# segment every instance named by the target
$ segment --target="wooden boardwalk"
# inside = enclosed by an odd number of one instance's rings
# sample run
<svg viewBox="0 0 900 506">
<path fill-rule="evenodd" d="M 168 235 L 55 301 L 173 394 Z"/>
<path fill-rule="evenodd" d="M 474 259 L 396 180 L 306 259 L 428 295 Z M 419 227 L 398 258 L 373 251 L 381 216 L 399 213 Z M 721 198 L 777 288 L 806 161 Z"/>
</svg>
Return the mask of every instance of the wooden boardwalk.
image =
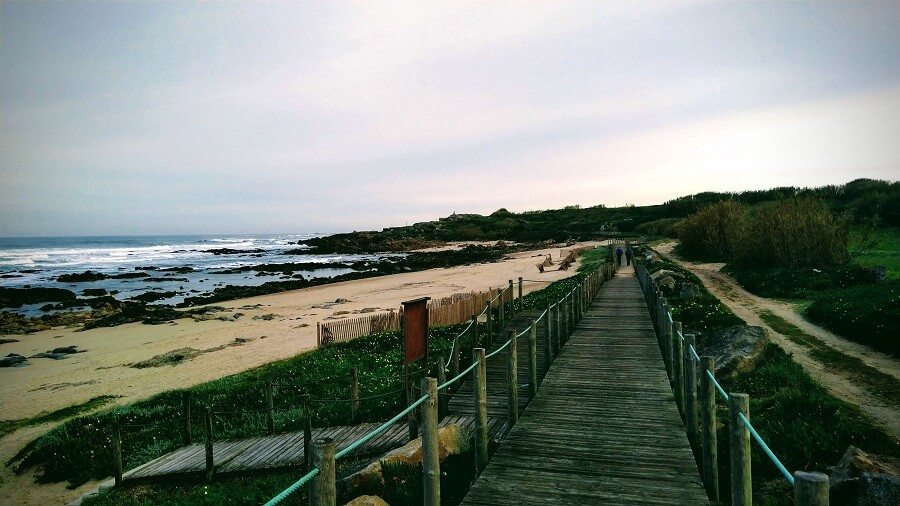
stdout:
<svg viewBox="0 0 900 506">
<path fill-rule="evenodd" d="M 506 419 L 508 411 L 508 381 L 507 374 L 508 351 L 503 351 L 487 361 L 487 380 L 488 416 Z M 528 406 L 529 377 L 528 334 L 517 340 L 519 399 L 520 412 Z M 460 386 L 448 403 L 449 413 L 458 414 L 473 415 L 474 407 L 473 376 L 470 374 L 460 381 Z M 543 311 L 527 310 L 519 313 L 510 320 L 503 332 L 503 337 L 494 336 L 495 343 L 485 351 L 488 354 L 500 347 L 507 339 L 507 330 L 514 330 L 518 333 L 530 326 L 533 319 L 539 317 Z M 539 322 L 537 329 L 537 348 L 538 382 L 546 372 L 546 348 L 543 323 Z"/>
<path fill-rule="evenodd" d="M 280 469 L 302 465 L 305 459 L 302 431 L 236 440 L 227 440 L 214 443 L 215 474 L 235 474 Z M 129 471 L 123 474 L 123 482 L 151 481 L 161 479 L 201 477 L 205 471 L 205 446 L 201 443 L 181 448 Z M 408 427 L 404 424 L 395 424 L 353 452 L 352 455 L 363 456 L 378 455 L 403 445 L 408 441 Z M 312 438 L 328 437 L 335 439 L 338 452 L 381 425 L 375 422 L 356 425 L 313 429 Z M 453 416 L 444 417 L 440 425 L 456 423 L 469 432 L 473 430 L 474 418 L 470 416 Z M 489 417 L 489 433 L 495 437 L 502 433 L 506 418 Z"/>
<path fill-rule="evenodd" d="M 537 395 L 504 440 L 462 503 L 466 505 L 523 505 L 672 504 L 695 505 L 708 503 L 668 381 L 647 308 L 632 268 L 621 268 L 619 274 L 605 285 L 548 372 Z"/>
</svg>

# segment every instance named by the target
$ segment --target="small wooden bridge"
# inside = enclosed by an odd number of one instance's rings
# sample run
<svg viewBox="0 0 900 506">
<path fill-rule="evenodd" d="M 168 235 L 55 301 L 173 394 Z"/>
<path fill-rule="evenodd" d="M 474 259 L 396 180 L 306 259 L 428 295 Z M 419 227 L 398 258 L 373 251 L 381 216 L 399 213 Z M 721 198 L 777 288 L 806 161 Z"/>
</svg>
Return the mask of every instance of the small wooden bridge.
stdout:
<svg viewBox="0 0 900 506">
<path fill-rule="evenodd" d="M 708 500 L 675 403 L 644 298 L 631 268 L 622 268 L 618 274 L 604 286 L 547 373 L 540 390 L 508 434 L 464 500 L 464 505 L 637 504 L 707 504 Z"/>
<path fill-rule="evenodd" d="M 213 452 L 216 475 L 237 474 L 253 471 L 263 471 L 303 466 L 305 462 L 304 432 L 291 432 L 251 438 L 219 441 L 214 443 Z M 200 443 L 183 447 L 124 473 L 122 478 L 126 482 L 144 482 L 162 479 L 202 477 L 206 469 L 205 445 Z M 352 452 L 359 456 L 378 455 L 408 443 L 408 427 L 404 424 L 396 424 Z M 330 438 L 335 440 L 338 449 L 342 450 L 380 425 L 379 423 L 365 423 L 351 426 L 341 426 L 313 429 L 313 438 Z M 465 430 L 471 432 L 474 421 L 472 416 L 451 415 L 444 418 L 440 425 L 458 424 Z M 499 437 L 505 426 L 505 417 L 489 417 L 489 431 L 493 437 Z"/>
</svg>

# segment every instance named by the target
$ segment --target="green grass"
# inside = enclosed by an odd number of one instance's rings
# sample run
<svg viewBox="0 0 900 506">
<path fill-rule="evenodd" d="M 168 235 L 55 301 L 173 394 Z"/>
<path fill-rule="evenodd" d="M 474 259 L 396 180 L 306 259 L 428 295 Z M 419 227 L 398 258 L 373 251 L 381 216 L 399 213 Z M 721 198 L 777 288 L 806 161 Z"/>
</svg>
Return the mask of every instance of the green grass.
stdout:
<svg viewBox="0 0 900 506">
<path fill-rule="evenodd" d="M 811 357 L 831 369 L 839 371 L 844 376 L 854 383 L 862 386 L 874 396 L 894 409 L 900 410 L 900 398 L 896 397 L 900 389 L 900 381 L 890 375 L 883 373 L 868 365 L 858 358 L 847 355 L 829 346 L 813 336 L 805 333 L 799 328 L 769 311 L 762 311 L 758 314 L 772 329 L 798 344 L 810 350 Z"/>
<path fill-rule="evenodd" d="M 861 246 L 861 250 L 851 259 L 857 264 L 868 267 L 881 265 L 886 267 L 886 278 L 896 280 L 900 279 L 900 228 L 892 227 L 890 228 L 879 228 L 866 232 L 859 230 L 854 230 L 854 236 L 858 237 L 864 235 L 868 236 L 862 240 L 870 244 Z"/>
<path fill-rule="evenodd" d="M 209 484 L 186 483 L 174 485 L 148 485 L 128 486 L 106 492 L 97 497 L 88 499 L 81 503 L 87 506 L 149 506 L 161 504 L 172 505 L 207 505 L 211 506 L 228 505 L 263 504 L 279 492 L 291 485 L 303 475 L 299 470 L 280 472 L 263 476 L 219 479 Z M 308 505 L 308 485 L 304 485 L 298 491 L 281 503 L 287 505 Z"/>
<path fill-rule="evenodd" d="M 817 294 L 810 305 L 804 311 L 804 316 L 811 321 L 820 324 L 844 337 L 900 358 L 900 280 L 892 280 L 883 283 L 859 286 L 843 290 L 835 290 Z"/>
<path fill-rule="evenodd" d="M 22 428 L 52 422 L 63 420 L 83 413 L 97 409 L 107 404 L 116 398 L 115 396 L 97 396 L 83 403 L 63 408 L 52 412 L 40 414 L 30 418 L 10 420 L 0 420 L 0 438 Z"/>
</svg>

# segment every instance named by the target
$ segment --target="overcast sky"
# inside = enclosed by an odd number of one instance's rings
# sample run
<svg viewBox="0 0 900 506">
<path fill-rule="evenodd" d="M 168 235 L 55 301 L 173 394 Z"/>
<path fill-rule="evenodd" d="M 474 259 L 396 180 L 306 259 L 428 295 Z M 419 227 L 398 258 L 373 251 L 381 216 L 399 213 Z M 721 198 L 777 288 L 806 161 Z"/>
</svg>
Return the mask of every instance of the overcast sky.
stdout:
<svg viewBox="0 0 900 506">
<path fill-rule="evenodd" d="M 593 205 L 653 204 L 691 193 L 847 183 L 857 177 L 900 180 L 900 2 L 545 2 L 118 2 L 4 2 L 0 2 L 0 235 L 62 235 L 301 232 L 376 229 L 466 212 L 489 213 L 501 207 L 517 211 Z"/>
</svg>

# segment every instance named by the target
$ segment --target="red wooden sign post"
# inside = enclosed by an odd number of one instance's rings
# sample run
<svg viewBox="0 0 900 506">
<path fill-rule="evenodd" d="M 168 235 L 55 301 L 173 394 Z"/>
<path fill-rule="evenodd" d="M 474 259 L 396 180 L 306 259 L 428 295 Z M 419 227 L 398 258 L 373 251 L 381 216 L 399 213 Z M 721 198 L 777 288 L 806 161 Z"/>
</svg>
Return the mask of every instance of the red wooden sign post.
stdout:
<svg viewBox="0 0 900 506">
<path fill-rule="evenodd" d="M 409 364 L 424 357 L 427 368 L 428 350 L 428 330 L 429 322 L 428 317 L 427 302 L 430 298 L 426 297 L 409 301 L 403 302 L 403 325 L 404 333 L 402 342 L 403 370 L 403 383 L 407 407 L 412 401 L 409 378 Z M 414 410 L 408 415 L 410 441 L 418 436 L 417 424 Z"/>
</svg>

